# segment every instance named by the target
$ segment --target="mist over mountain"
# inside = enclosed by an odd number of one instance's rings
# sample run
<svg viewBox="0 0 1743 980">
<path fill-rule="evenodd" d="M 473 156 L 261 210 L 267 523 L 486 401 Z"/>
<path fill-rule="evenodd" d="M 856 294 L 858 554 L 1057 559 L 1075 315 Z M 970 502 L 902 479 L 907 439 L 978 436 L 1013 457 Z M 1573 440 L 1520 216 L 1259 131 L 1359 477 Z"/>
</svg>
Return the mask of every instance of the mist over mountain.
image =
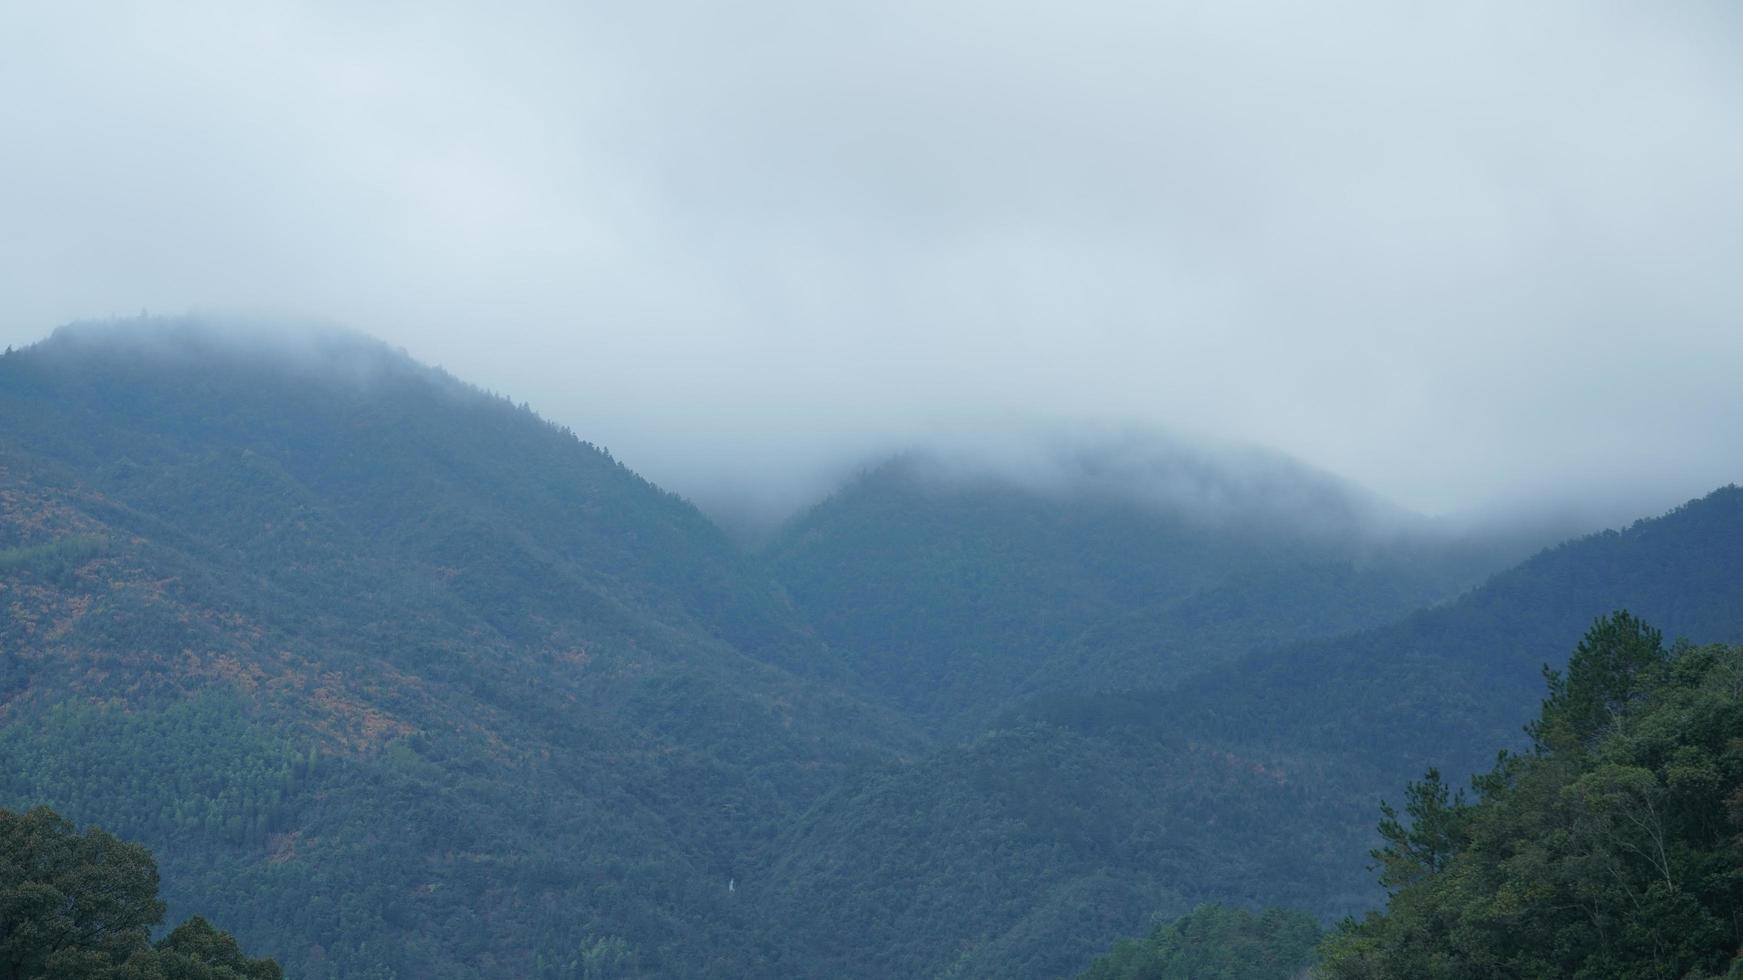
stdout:
<svg viewBox="0 0 1743 980">
<path fill-rule="evenodd" d="M 832 461 L 806 476 L 777 467 L 766 484 L 735 486 L 696 475 L 679 488 L 726 531 L 752 549 L 769 548 L 788 525 L 803 525 L 816 509 L 887 471 L 899 471 L 917 485 L 929 486 L 939 495 L 1005 489 L 1062 505 L 1078 501 L 1127 508 L 1203 528 L 1261 525 L 1288 536 L 1334 542 L 1350 555 L 1409 546 L 1495 548 L 1498 558 L 1516 559 L 1543 545 L 1610 526 L 1605 507 L 1580 507 L 1543 500 L 1433 515 L 1417 514 L 1358 484 L 1272 449 L 1138 425 L 1036 419 L 979 427 L 947 426 L 903 438 L 880 441 L 878 450 L 838 449 Z M 1637 516 L 1628 508 L 1621 523 Z"/>
<path fill-rule="evenodd" d="M 1743 363 L 1735 257 L 1743 246 L 1743 135 L 1735 121 L 1743 21 L 1721 0 L 1662 5 L 1546 0 L 1526 14 L 1503 0 L 1408 12 L 1380 0 L 1345 0 L 1313 12 L 1279 0 L 1236 5 L 1089 3 L 996 10 L 970 0 L 897 7 L 840 0 L 804 12 L 757 0 L 729 10 L 685 0 L 629 11 L 535 0 L 512 19 L 479 4 L 192 3 L 115 9 L 77 1 L 0 9 L 0 35 L 21 40 L 0 68 L 0 89 L 49 95 L 0 103 L 11 151 L 0 158 L 0 211 L 12 233 L 0 245 L 0 347 L 27 345 L 51 325 L 85 317 L 194 310 L 333 317 L 518 400 L 622 455 L 653 481 L 698 500 L 820 497 L 852 469 L 951 429 L 997 428 L 1010 418 L 1139 425 L 1279 448 L 1425 514 L 1549 506 L 1580 511 L 1585 531 L 1657 512 L 1739 477 L 1743 410 L 1729 390 Z"/>
<path fill-rule="evenodd" d="M 1027 4 L 655 0 L 637 4 L 62 0 L 0 7 L 0 978 L 398 980 L 1039 980 L 1055 978 L 1740 980 L 1743 970 L 1743 416 L 1743 7 L 1732 0 L 1473 0 L 1426 6 L 1372 0 Z"/>
<path fill-rule="evenodd" d="M 1163 686 L 1281 641 L 1353 630 L 1453 596 L 1537 545 L 1528 536 L 1456 536 L 1341 481 L 1274 454 L 1129 434 L 1093 442 L 1078 434 L 1009 439 L 949 454 L 913 452 L 868 470 L 784 527 L 765 549 L 776 575 L 822 636 L 876 692 L 957 735 L 969 733 L 1020 697 L 1050 691 Z"/>
<path fill-rule="evenodd" d="M 1033 429 L 937 434 L 867 468 L 891 467 L 940 494 L 1004 486 L 1054 501 L 1087 500 L 1138 506 L 1191 524 L 1207 527 L 1257 523 L 1300 536 L 1368 540 L 1403 531 L 1415 517 L 1351 483 L 1274 452 L 1134 427 L 1036 425 Z"/>
<path fill-rule="evenodd" d="M 361 335 L 337 329 L 151 318 L 75 324 L 0 360 L 0 807 L 46 804 L 150 845 L 172 914 L 222 908 L 221 927 L 299 976 L 1054 976 L 1080 969 L 1115 940 L 1204 902 L 1293 905 L 1325 919 L 1376 904 L 1361 868 L 1375 799 L 1428 763 L 1473 768 L 1530 714 L 1537 665 L 1556 661 L 1589 618 L 1623 604 L 1705 639 L 1737 637 L 1737 490 L 1723 490 L 1662 518 L 1553 548 L 1507 570 L 1543 533 L 1457 528 L 1409 514 L 1338 478 L 1273 453 L 1134 430 L 1039 429 L 913 449 L 861 470 L 752 547 L 571 431 Z"/>
</svg>

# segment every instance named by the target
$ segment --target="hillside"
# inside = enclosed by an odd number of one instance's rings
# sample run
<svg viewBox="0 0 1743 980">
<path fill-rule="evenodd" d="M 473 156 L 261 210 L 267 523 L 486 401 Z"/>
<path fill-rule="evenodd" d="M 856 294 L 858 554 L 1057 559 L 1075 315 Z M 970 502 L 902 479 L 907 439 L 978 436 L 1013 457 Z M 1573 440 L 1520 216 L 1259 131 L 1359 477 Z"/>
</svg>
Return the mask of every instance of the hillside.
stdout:
<svg viewBox="0 0 1743 980">
<path fill-rule="evenodd" d="M 1207 902 L 1295 907 L 1325 918 L 1372 908 L 1379 897 L 1363 867 L 1377 800 L 1434 763 L 1453 773 L 1478 772 L 1536 710 L 1542 663 L 1557 660 L 1596 617 L 1622 606 L 1699 641 L 1743 640 L 1743 492 L 1730 487 L 1658 519 L 1558 546 L 1470 588 L 1522 546 L 1520 538 L 1453 537 L 1287 459 L 1149 443 L 1081 447 L 1014 473 L 914 454 L 871 469 L 786 527 L 765 553 L 746 553 L 693 508 L 568 431 L 365 338 L 331 331 L 242 331 L 188 319 L 77 325 L 0 360 L 0 807 L 49 806 L 152 847 L 172 916 L 218 907 L 242 944 L 299 977 L 1044 977 L 1080 971 L 1113 942 Z"/>
<path fill-rule="evenodd" d="M 1595 618 L 1624 608 L 1676 636 L 1707 643 L 1743 641 L 1743 489 L 1730 485 L 1654 519 L 1564 543 L 1494 577 L 1486 586 L 1440 608 L 1421 610 L 1390 626 L 1337 640 L 1306 643 L 1248 660 L 1236 671 L 1202 679 L 1158 699 L 1153 709 L 1177 727 L 1243 744 L 1280 745 L 1373 761 L 1395 773 L 1394 784 L 1431 764 L 1459 774 L 1485 771 L 1495 748 L 1520 745 L 1520 725 L 1533 716 L 1541 694 L 1543 666 L 1557 666 Z"/>
<path fill-rule="evenodd" d="M 1128 732 L 1087 735 L 1061 726 L 1036 724 L 994 732 L 912 764 L 894 767 L 853 790 L 830 798 L 784 843 L 770 900 L 812 945 L 803 960 L 821 962 L 826 976 L 1047 977 L 1076 974 L 1118 937 L 1135 934 L 1156 917 L 1173 917 L 1206 900 L 1238 905 L 1275 904 L 1316 910 L 1362 902 L 1345 874 L 1372 824 L 1373 800 L 1352 808 L 1325 793 L 1311 779 L 1201 744 Z"/>
<path fill-rule="evenodd" d="M 1149 433 L 1039 444 L 1020 465 L 984 462 L 971 455 L 914 452 L 869 469 L 787 526 L 768 549 L 777 576 L 823 638 L 848 662 L 866 692 L 949 737 L 973 736 L 1002 710 L 1036 695 L 1167 686 L 1272 646 L 1380 625 L 1414 609 L 1449 598 L 1522 555 L 1523 541 L 1455 536 L 1373 499 L 1356 488 L 1275 454 L 1195 446 Z"/>
<path fill-rule="evenodd" d="M 189 320 L 75 326 L 0 362 L 0 691 L 0 802 L 48 805 L 144 841 L 160 855 L 171 908 L 225 906 L 242 941 L 279 959 L 293 976 L 568 976 L 607 960 L 661 973 L 746 975 L 766 956 L 727 881 L 755 881 L 767 840 L 848 771 L 916 744 L 902 725 L 819 684 L 840 669 L 771 582 L 690 506 L 646 483 L 604 453 L 529 413 L 360 338 L 339 334 L 238 337 Z"/>
<path fill-rule="evenodd" d="M 1281 648 L 1166 690 L 1039 699 L 1003 715 L 997 731 L 827 797 L 792 840 L 779 867 L 786 910 L 838 951 L 877 949 L 883 960 L 834 962 L 840 975 L 1037 976 L 1080 969 L 1117 937 L 1137 934 L 1151 915 L 1179 916 L 1200 902 L 1294 907 L 1332 917 L 1369 908 L 1380 898 L 1365 867 L 1377 801 L 1436 764 L 1455 778 L 1486 768 L 1498 746 L 1517 746 L 1542 694 L 1541 665 L 1558 664 L 1595 618 L 1619 607 L 1639 610 L 1674 634 L 1715 641 L 1743 639 L 1743 493 L 1729 487 L 1662 517 L 1548 550 L 1455 601 L 1376 630 Z"/>
</svg>

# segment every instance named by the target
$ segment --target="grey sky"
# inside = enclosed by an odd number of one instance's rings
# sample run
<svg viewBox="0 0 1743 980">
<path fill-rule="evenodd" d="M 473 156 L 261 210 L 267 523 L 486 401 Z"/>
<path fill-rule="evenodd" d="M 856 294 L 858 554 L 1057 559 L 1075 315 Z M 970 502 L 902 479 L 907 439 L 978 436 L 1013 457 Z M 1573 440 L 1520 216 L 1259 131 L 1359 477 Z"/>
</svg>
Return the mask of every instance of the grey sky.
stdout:
<svg viewBox="0 0 1743 980">
<path fill-rule="evenodd" d="M 1425 512 L 1579 494 L 1657 508 L 1743 475 L 1743 7 L 1728 2 L 1083 2 L 1028 6 L 967 0 L 778 3 L 96 2 L 16 0 L 0 7 L 0 343 L 26 344 L 68 319 L 139 311 L 249 311 L 340 320 L 537 407 L 675 489 L 803 483 L 860 453 L 934 431 L 1065 417 L 1135 422 L 1277 446 Z"/>
</svg>

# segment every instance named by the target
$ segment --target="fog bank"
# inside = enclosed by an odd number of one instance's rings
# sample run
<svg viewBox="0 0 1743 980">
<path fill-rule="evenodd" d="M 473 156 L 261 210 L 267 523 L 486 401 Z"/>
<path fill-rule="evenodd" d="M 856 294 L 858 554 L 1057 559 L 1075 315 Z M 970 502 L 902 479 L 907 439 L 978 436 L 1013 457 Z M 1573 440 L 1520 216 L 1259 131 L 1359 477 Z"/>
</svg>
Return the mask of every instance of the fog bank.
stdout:
<svg viewBox="0 0 1743 980">
<path fill-rule="evenodd" d="M 1580 506 L 1604 523 L 1652 512 L 1743 476 L 1743 278 L 1742 12 L 1729 2 L 1402 5 L 1367 0 L 1059 5 L 657 2 L 627 6 L 289 2 L 73 3 L 0 7 L 0 125 L 9 136 L 0 166 L 0 344 L 27 344 L 70 319 L 138 312 L 241 312 L 340 321 L 541 410 L 674 490 L 771 514 L 811 499 L 863 460 L 947 433 L 1027 426 L 1134 426 L 1280 449 L 1424 513 Z"/>
</svg>

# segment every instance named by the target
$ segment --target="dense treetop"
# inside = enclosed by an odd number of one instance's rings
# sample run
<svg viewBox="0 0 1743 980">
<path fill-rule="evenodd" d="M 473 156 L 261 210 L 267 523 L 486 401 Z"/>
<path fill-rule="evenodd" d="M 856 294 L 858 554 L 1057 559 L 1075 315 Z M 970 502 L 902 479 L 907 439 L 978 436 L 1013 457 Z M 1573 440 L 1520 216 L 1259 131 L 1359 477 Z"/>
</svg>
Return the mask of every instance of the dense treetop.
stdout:
<svg viewBox="0 0 1743 980">
<path fill-rule="evenodd" d="M 157 897 L 158 873 L 150 853 L 137 844 L 123 842 L 94 827 L 80 833 L 67 821 L 44 807 L 21 814 L 0 808 L 0 977 L 12 980 L 282 980 L 283 973 L 274 961 L 245 957 L 235 939 L 196 915 L 153 944 L 149 932 L 161 922 L 166 907 Z"/>
<path fill-rule="evenodd" d="M 1409 787 L 1403 815 L 1388 807 L 1380 827 L 1384 843 L 1374 856 L 1389 897 L 1385 910 L 1348 923 L 1326 942 L 1321 976 L 1331 980 L 1404 977 L 1444 980 L 1506 976 L 1602 980 L 1621 977 L 1697 980 L 1743 975 L 1743 717 L 1743 647 L 1685 645 L 1666 651 L 1657 632 L 1625 612 L 1598 621 L 1575 651 L 1565 673 L 1553 671 L 1528 752 L 1507 755 L 1475 783 L 1475 800 L 1451 792 L 1436 770 Z"/>
<path fill-rule="evenodd" d="M 1313 961 L 1314 947 L 1322 932 L 1316 920 L 1304 913 L 1270 909 L 1258 914 L 1239 908 L 1200 906 L 1181 918 L 1161 924 L 1144 940 L 1123 940 L 1082 975 L 1080 980 L 1288 980 L 1303 975 Z"/>
</svg>

